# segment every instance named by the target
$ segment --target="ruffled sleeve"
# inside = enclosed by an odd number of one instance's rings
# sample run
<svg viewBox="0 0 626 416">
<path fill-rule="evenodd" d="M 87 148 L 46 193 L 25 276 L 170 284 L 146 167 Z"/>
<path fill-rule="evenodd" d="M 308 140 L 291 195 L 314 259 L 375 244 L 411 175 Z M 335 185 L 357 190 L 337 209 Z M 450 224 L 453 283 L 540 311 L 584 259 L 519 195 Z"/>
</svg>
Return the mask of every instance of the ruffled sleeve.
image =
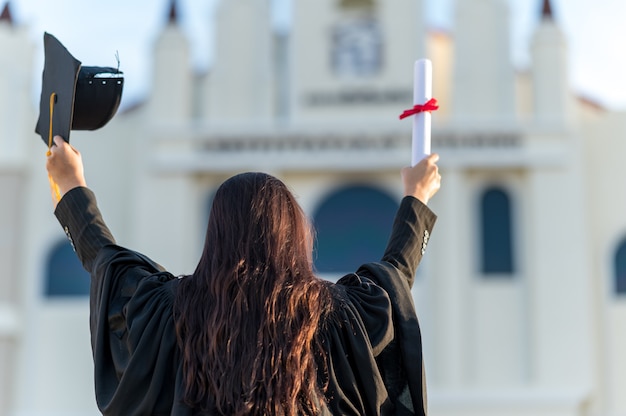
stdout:
<svg viewBox="0 0 626 416">
<path fill-rule="evenodd" d="M 105 415 L 167 415 L 186 416 L 192 414 L 179 400 L 182 390 L 182 374 L 173 318 L 174 295 L 178 280 L 159 265 L 143 255 L 116 245 L 113 237 L 105 223 L 97 206 L 95 196 L 88 188 L 78 187 L 66 193 L 57 206 L 55 213 L 84 268 L 91 274 L 90 299 L 90 316 L 91 338 L 95 371 L 96 400 L 100 411 Z"/>
<path fill-rule="evenodd" d="M 421 333 L 411 295 L 411 288 L 416 270 L 425 251 L 436 217 L 424 204 L 412 197 L 404 197 L 396 216 L 387 247 L 380 262 L 363 264 L 355 273 L 344 277 L 331 287 L 336 301 L 333 313 L 326 320 L 327 326 L 323 328 L 322 345 L 327 351 L 327 373 L 324 381 L 328 382 L 327 399 L 332 414 L 351 415 L 426 415 L 426 394 L 422 361 Z"/>
<path fill-rule="evenodd" d="M 91 330 L 95 369 L 96 395 L 99 409 L 106 415 L 167 415 L 172 414 L 172 405 L 177 402 L 177 389 L 172 386 L 180 384 L 179 357 L 172 312 L 175 288 L 179 281 L 145 256 L 118 246 L 110 245 L 101 250 L 94 263 L 92 278 L 91 311 Z"/>
<path fill-rule="evenodd" d="M 392 316 L 391 303 L 387 294 L 382 288 L 375 284 L 369 279 L 354 274 L 350 274 L 340 279 L 337 283 L 345 292 L 345 300 L 342 305 L 343 312 L 350 311 L 351 319 L 359 325 L 361 330 L 366 334 L 374 356 L 377 356 L 394 337 L 392 321 Z"/>
<path fill-rule="evenodd" d="M 388 406 L 384 382 L 377 368 L 376 357 L 394 338 L 391 303 L 385 291 L 368 279 L 352 274 L 344 277 L 331 287 L 335 301 L 333 310 L 321 332 L 322 347 L 325 352 L 324 374 L 322 382 L 328 384 L 327 396 L 329 409 L 333 414 L 350 415 L 378 414 Z"/>
</svg>

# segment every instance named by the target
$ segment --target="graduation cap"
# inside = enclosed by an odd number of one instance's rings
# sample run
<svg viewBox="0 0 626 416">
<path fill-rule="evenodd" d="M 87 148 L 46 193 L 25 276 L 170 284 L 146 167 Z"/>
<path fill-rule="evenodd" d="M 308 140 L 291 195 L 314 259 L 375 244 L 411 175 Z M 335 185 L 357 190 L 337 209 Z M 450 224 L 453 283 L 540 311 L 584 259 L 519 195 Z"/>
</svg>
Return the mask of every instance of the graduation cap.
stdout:
<svg viewBox="0 0 626 416">
<path fill-rule="evenodd" d="M 116 68 L 87 66 L 82 66 L 52 34 L 44 33 L 44 42 L 45 62 L 42 79 L 42 89 L 40 101 L 40 113 L 35 130 L 42 138 L 45 144 L 51 146 L 50 141 L 54 135 L 59 135 L 69 142 L 70 130 L 95 130 L 104 126 L 115 114 L 120 104 L 123 86 L 123 73 Z"/>
</svg>

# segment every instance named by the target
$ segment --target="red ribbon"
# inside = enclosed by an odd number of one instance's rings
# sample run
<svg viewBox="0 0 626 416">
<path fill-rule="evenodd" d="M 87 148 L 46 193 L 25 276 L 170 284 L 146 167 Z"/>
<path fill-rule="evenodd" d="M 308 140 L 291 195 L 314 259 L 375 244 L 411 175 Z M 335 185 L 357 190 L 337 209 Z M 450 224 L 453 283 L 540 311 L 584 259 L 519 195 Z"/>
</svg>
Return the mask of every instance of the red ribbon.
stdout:
<svg viewBox="0 0 626 416">
<path fill-rule="evenodd" d="M 423 112 L 429 111 L 434 111 L 438 109 L 437 100 L 432 98 L 424 104 L 416 104 L 413 108 L 406 110 L 399 116 L 400 120 L 413 115 Z"/>
</svg>

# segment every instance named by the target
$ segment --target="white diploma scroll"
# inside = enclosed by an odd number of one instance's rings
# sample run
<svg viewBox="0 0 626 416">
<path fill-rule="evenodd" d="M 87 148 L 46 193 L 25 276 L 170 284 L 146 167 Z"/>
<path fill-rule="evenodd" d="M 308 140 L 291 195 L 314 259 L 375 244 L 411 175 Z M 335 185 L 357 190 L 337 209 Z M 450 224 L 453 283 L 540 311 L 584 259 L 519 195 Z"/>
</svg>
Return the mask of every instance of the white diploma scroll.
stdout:
<svg viewBox="0 0 626 416">
<path fill-rule="evenodd" d="M 422 160 L 423 158 L 431 153 L 431 113 L 428 111 L 423 111 L 413 116 L 412 145 L 412 154 L 411 165 L 414 166 Z M 414 69 L 414 105 L 423 105 L 429 101 L 432 97 L 432 62 L 427 59 L 420 59 L 415 62 Z"/>
</svg>

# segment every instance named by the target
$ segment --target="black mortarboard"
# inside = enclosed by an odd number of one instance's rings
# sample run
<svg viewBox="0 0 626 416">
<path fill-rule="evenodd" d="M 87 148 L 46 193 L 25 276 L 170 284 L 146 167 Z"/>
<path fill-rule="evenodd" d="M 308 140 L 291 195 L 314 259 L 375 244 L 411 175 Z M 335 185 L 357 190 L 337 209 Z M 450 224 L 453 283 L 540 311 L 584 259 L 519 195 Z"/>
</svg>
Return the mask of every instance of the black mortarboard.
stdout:
<svg viewBox="0 0 626 416">
<path fill-rule="evenodd" d="M 102 127 L 115 115 L 120 103 L 123 86 L 123 73 L 117 69 L 108 67 L 93 67 L 81 66 L 81 62 L 74 58 L 62 44 L 52 34 L 44 33 L 44 40 L 45 61 L 42 79 L 42 89 L 40 101 L 40 115 L 34 132 L 40 134 L 45 143 L 49 144 L 51 104 L 51 95 L 56 94 L 52 110 L 52 136 L 59 135 L 69 142 L 70 130 L 95 130 Z"/>
</svg>

